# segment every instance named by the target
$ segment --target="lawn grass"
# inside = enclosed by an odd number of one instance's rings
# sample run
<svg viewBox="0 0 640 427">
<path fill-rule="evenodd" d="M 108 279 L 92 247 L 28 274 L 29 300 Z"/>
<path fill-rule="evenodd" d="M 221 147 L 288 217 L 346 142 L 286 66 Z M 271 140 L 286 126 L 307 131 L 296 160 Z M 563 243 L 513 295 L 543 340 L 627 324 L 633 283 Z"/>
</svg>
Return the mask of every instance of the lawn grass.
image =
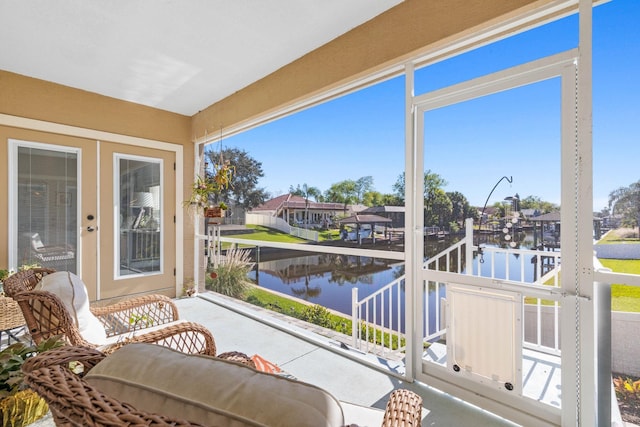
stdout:
<svg viewBox="0 0 640 427">
<path fill-rule="evenodd" d="M 272 242 L 295 243 L 307 243 L 306 240 L 293 236 L 278 230 L 259 225 L 246 225 L 245 228 L 254 230 L 250 233 L 225 234 L 225 237 L 249 240 L 259 240 Z M 233 244 L 226 242 L 222 242 L 222 249 L 229 249 Z M 253 247 L 256 245 L 240 244 L 237 247 L 244 248 Z"/>
<path fill-rule="evenodd" d="M 634 312 L 640 312 L 640 287 L 631 286 L 619 284 L 611 284 L 611 297 L 612 301 L 611 306 L 611 311 Z M 601 264 L 615 272 L 634 274 L 640 274 L 640 260 L 603 259 L 600 259 Z M 533 304 L 537 303 L 537 298 L 525 297 L 525 304 Z M 544 300 L 540 303 L 544 306 L 554 305 L 554 301 Z M 551 285 L 551 280 L 546 284 Z"/>
<path fill-rule="evenodd" d="M 352 335 L 352 321 L 351 317 L 339 315 L 315 304 L 306 304 L 275 293 L 264 290 L 257 286 L 254 286 L 245 293 L 242 299 L 246 302 L 277 312 L 331 329 L 346 335 Z M 384 343 L 388 348 L 391 339 L 391 348 L 396 349 L 400 346 L 405 346 L 405 339 L 401 338 L 399 341 L 397 336 L 390 337 L 388 333 L 384 334 L 370 327 L 367 334 L 367 326 L 361 324 L 360 326 L 362 337 L 369 336 L 369 341 L 378 344 Z"/>
<path fill-rule="evenodd" d="M 637 229 L 623 228 L 612 230 L 605 234 L 598 242 L 598 244 L 636 244 L 640 243 L 640 239 L 638 237 L 638 233 Z"/>
<path fill-rule="evenodd" d="M 246 228 L 254 230 L 252 233 L 248 233 L 233 235 L 225 235 L 225 237 L 231 237 L 252 240 L 259 240 L 272 242 L 295 243 L 304 243 L 308 241 L 285 233 L 278 230 L 259 225 L 246 225 Z"/>
<path fill-rule="evenodd" d="M 640 287 L 631 286 L 619 284 L 612 284 L 611 288 L 612 306 L 612 311 L 636 312 L 640 312 Z M 601 264 L 615 272 L 621 273 L 640 274 L 640 260 L 603 259 L 600 259 Z"/>
<path fill-rule="evenodd" d="M 303 318 L 302 313 L 312 305 L 303 303 L 272 292 L 267 291 L 257 286 L 253 286 L 245 293 L 242 299 L 249 303 L 296 318 Z M 328 312 L 328 318 L 331 324 L 326 326 L 344 334 L 351 335 L 351 327 L 352 323 L 351 318 L 344 316 L 337 315 L 332 312 Z"/>
<path fill-rule="evenodd" d="M 240 238 L 250 240 L 261 240 L 274 242 L 297 243 L 304 243 L 308 241 L 274 229 L 259 225 L 246 225 L 245 228 L 254 230 L 251 233 L 225 234 L 225 237 Z M 335 240 L 339 239 L 339 229 L 331 229 L 319 231 L 319 241 Z"/>
</svg>

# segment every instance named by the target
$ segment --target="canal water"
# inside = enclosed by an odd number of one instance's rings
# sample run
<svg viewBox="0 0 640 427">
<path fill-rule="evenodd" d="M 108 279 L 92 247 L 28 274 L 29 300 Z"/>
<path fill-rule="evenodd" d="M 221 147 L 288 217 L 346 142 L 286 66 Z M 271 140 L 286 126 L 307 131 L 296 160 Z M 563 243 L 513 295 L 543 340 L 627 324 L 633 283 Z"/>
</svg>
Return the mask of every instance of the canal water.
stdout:
<svg viewBox="0 0 640 427">
<path fill-rule="evenodd" d="M 352 288 L 357 287 L 359 299 L 370 295 L 404 274 L 404 265 L 403 261 L 365 257 L 329 254 L 314 254 L 306 253 L 300 256 L 290 256 L 258 262 L 256 269 L 249 273 L 249 278 L 259 286 L 269 289 L 338 311 L 351 316 Z M 431 257 L 458 241 L 462 237 L 452 236 L 439 240 L 426 240 L 425 245 L 425 256 Z M 507 246 L 500 240 L 501 236 L 482 236 L 482 244 L 497 246 Z M 519 247 L 524 248 L 533 246 L 533 237 L 524 232 L 519 234 Z M 533 265 L 531 265 L 531 274 L 533 274 Z"/>
</svg>

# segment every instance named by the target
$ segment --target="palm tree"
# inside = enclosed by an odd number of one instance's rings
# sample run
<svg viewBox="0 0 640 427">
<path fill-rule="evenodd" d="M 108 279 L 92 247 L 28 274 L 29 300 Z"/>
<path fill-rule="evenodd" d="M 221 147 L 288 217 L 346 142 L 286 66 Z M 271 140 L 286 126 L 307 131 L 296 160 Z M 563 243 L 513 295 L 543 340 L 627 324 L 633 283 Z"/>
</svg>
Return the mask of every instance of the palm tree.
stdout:
<svg viewBox="0 0 640 427">
<path fill-rule="evenodd" d="M 295 195 L 301 196 L 305 198 L 305 222 L 308 226 L 309 222 L 309 214 L 308 210 L 309 204 L 309 198 L 312 197 L 317 201 L 318 197 L 321 195 L 321 191 L 315 187 L 310 187 L 305 183 L 300 186 L 299 183 L 295 189 L 290 185 L 290 192 Z"/>
</svg>

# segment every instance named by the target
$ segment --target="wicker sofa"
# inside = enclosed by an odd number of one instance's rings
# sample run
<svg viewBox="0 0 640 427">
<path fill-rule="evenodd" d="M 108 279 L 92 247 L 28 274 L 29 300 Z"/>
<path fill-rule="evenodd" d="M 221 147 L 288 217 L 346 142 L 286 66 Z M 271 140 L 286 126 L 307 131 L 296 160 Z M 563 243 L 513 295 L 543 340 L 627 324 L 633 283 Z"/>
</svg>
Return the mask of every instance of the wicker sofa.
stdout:
<svg viewBox="0 0 640 427">
<path fill-rule="evenodd" d="M 324 390 L 309 384 L 256 370 L 241 364 L 202 355 L 190 355 L 152 344 L 133 343 L 107 356 L 96 349 L 69 346 L 45 352 L 28 360 L 23 366 L 26 383 L 47 401 L 57 425 L 72 426 L 133 425 L 175 426 L 239 426 L 302 427 L 343 426 L 358 420 L 345 420 L 341 402 Z M 423 400 L 413 392 L 401 389 L 393 392 L 381 418 L 383 427 L 420 427 Z M 73 373 L 69 362 L 80 362 L 83 366 L 83 374 L 77 374 L 77 363 Z"/>
</svg>

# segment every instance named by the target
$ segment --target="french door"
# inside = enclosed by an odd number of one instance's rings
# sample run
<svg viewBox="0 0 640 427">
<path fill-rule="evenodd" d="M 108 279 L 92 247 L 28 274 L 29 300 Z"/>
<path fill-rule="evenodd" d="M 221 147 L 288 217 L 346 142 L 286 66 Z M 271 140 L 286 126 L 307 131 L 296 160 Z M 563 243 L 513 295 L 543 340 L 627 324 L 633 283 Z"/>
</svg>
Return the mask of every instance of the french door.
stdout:
<svg viewBox="0 0 640 427">
<path fill-rule="evenodd" d="M 111 143 L 59 135 L 24 131 L 25 139 L 9 139 L 10 162 L 9 173 L 9 263 L 12 268 L 35 264 L 78 274 L 86 284 L 91 300 L 106 299 L 147 292 L 172 292 L 175 287 L 175 174 L 174 169 L 175 153 L 123 144 Z"/>
<path fill-rule="evenodd" d="M 100 298 L 111 298 L 143 292 L 172 292 L 175 288 L 175 186 L 175 153 L 156 149 L 136 147 L 113 143 L 100 142 L 100 190 L 99 202 L 102 214 L 100 225 L 100 246 L 99 277 L 101 285 Z"/>
</svg>

